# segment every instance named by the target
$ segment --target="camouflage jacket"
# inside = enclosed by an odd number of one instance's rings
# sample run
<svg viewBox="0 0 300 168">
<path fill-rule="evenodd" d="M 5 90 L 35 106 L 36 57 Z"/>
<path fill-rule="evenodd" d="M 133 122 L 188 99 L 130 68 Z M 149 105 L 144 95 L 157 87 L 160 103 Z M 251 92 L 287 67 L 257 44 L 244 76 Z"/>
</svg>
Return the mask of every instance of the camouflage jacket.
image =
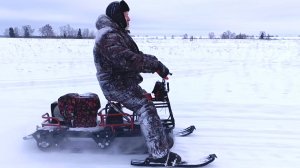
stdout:
<svg viewBox="0 0 300 168">
<path fill-rule="evenodd" d="M 97 77 L 100 84 L 104 82 L 108 82 L 113 85 L 118 85 L 117 89 L 120 88 L 139 84 L 143 80 L 140 73 L 153 73 L 157 70 L 158 62 L 157 58 L 154 56 L 142 53 L 138 48 L 136 44 L 126 31 L 122 29 L 108 17 L 105 15 L 100 15 L 96 23 L 96 27 L 98 30 L 95 40 L 95 44 L 93 52 L 94 56 L 94 60 L 97 72 Z"/>
</svg>

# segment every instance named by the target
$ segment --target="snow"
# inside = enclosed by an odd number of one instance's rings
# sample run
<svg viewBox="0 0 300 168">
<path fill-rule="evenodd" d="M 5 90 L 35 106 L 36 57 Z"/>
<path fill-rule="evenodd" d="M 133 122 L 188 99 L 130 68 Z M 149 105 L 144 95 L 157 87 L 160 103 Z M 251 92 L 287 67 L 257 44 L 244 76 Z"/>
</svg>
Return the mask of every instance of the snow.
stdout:
<svg viewBox="0 0 300 168">
<path fill-rule="evenodd" d="M 171 151 L 179 153 L 184 159 L 195 159 L 210 153 L 216 153 L 218 157 L 208 168 L 271 168 L 296 167 L 300 166 L 300 75 L 300 40 L 241 40 L 201 39 L 192 41 L 179 39 L 152 39 L 139 37 L 135 39 L 142 52 L 155 55 L 167 65 L 173 74 L 170 78 L 170 98 L 176 121 L 176 131 L 193 124 L 197 129 L 191 136 L 175 138 L 175 145 Z M 37 126 L 42 122 L 41 115 L 50 111 L 50 104 L 63 94 L 71 92 L 83 93 L 92 92 L 99 94 L 103 108 L 106 102 L 99 87 L 96 79 L 92 53 L 94 40 L 38 39 L 24 39 L 0 38 L 0 82 L 1 122 L 0 165 L 4 168 L 14 167 L 19 168 L 64 168 L 68 167 L 87 168 L 100 168 L 131 167 L 129 163 L 132 158 L 140 159 L 145 158 L 146 154 L 127 154 L 93 148 L 93 142 L 83 141 L 91 145 L 81 152 L 59 151 L 43 152 L 38 149 L 34 140 L 23 141 L 22 137 L 35 131 Z M 146 90 L 151 91 L 155 81 L 160 80 L 157 74 L 143 74 L 144 78 L 142 85 Z"/>
</svg>

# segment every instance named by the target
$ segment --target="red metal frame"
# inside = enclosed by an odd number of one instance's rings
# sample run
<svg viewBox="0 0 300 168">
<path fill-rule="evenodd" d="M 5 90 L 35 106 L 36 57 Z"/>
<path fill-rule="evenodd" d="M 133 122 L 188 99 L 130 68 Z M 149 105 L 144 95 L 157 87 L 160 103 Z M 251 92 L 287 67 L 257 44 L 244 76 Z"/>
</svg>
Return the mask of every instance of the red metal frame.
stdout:
<svg viewBox="0 0 300 168">
<path fill-rule="evenodd" d="M 131 129 L 135 128 L 134 127 L 134 115 L 126 114 L 128 113 L 112 114 L 105 114 L 99 113 L 98 116 L 100 117 L 100 121 L 99 126 L 104 127 L 110 127 L 114 130 L 115 127 L 130 126 Z M 129 123 L 117 124 L 106 124 L 106 120 L 108 116 L 109 117 L 110 116 L 122 116 L 122 117 L 126 116 L 130 117 L 130 121 Z"/>
<path fill-rule="evenodd" d="M 55 117 L 50 117 L 49 113 L 46 113 L 42 115 L 42 118 L 45 119 L 42 123 L 43 128 L 45 126 L 56 126 L 61 127 L 61 124 L 59 119 Z M 57 122 L 55 123 L 51 123 L 51 120 L 55 120 Z"/>
<path fill-rule="evenodd" d="M 98 125 L 98 126 L 103 127 L 109 127 L 113 128 L 114 131 L 115 129 L 115 127 L 129 126 L 131 130 L 132 129 L 134 128 L 134 115 L 126 114 L 128 113 L 112 114 L 103 114 L 99 113 L 98 116 L 100 117 L 100 121 Z M 50 113 L 46 113 L 42 115 L 42 118 L 45 120 L 42 122 L 42 126 L 54 126 L 61 127 L 62 125 L 59 119 L 55 117 L 52 117 L 48 114 Z M 125 117 L 123 116 L 128 116 L 130 119 L 129 123 L 117 124 L 106 124 L 106 118 L 110 116 L 120 116 Z M 54 119 L 55 123 L 52 123 Z"/>
</svg>

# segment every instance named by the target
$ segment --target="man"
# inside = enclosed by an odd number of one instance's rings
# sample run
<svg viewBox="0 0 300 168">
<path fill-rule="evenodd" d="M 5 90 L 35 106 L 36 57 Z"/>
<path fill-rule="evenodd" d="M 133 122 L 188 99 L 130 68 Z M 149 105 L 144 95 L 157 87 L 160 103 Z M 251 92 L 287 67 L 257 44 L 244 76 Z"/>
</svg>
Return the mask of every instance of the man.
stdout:
<svg viewBox="0 0 300 168">
<path fill-rule="evenodd" d="M 99 16 L 96 22 L 97 34 L 93 51 L 94 55 L 94 60 L 97 72 L 97 78 L 104 95 L 107 100 L 120 102 L 127 108 L 137 113 L 139 120 L 142 132 L 145 138 L 150 156 L 146 160 L 151 162 L 166 163 L 168 166 L 175 162 L 177 163 L 181 161 L 181 157 L 175 153 L 170 152 L 166 136 L 155 107 L 152 101 L 148 100 L 145 95 L 145 91 L 139 86 L 143 79 L 140 73 L 152 73 L 157 72 L 162 78 L 166 78 L 169 73 L 169 69 L 154 56 L 142 53 L 128 33 L 129 22 L 130 20 L 128 13 L 130 8 L 124 0 L 119 2 L 117 1 L 110 3 L 106 9 L 106 15 Z"/>
</svg>

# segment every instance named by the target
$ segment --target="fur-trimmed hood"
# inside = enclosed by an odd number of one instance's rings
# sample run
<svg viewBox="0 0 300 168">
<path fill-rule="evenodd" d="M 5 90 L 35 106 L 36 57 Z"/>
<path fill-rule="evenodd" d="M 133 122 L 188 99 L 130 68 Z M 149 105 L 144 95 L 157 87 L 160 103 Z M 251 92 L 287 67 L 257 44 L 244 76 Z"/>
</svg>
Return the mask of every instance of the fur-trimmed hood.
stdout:
<svg viewBox="0 0 300 168">
<path fill-rule="evenodd" d="M 106 28 L 109 27 L 112 29 L 114 29 L 121 30 L 120 26 L 116 23 L 110 18 L 106 15 L 100 15 L 97 19 L 95 26 L 96 26 L 97 30 L 99 30 L 106 27 Z"/>
<path fill-rule="evenodd" d="M 113 32 L 121 32 L 123 31 L 119 25 L 117 24 L 110 18 L 106 15 L 100 15 L 97 20 L 95 25 L 98 31 L 97 32 L 95 40 L 98 41 L 100 41 L 104 34 L 105 35 L 107 33 L 115 31 Z"/>
</svg>

